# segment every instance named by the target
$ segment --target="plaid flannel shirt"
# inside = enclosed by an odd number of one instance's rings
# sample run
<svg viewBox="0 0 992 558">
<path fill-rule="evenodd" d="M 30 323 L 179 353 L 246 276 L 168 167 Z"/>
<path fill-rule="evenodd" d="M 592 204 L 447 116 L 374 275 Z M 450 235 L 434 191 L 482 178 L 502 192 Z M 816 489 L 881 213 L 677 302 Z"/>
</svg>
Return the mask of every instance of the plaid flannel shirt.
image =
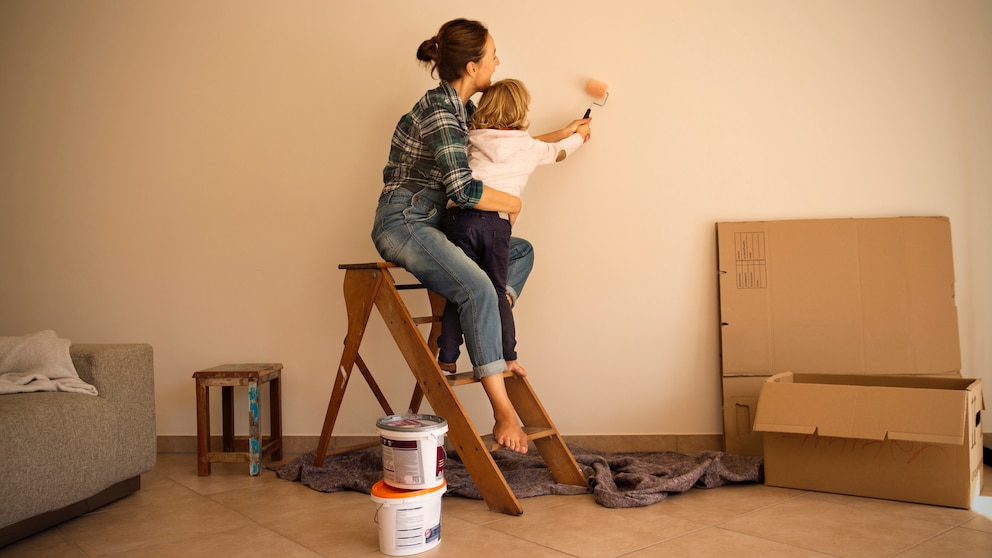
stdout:
<svg viewBox="0 0 992 558">
<path fill-rule="evenodd" d="M 441 81 L 439 87 L 428 91 L 413 108 L 399 120 L 392 138 L 388 161 L 383 171 L 383 194 L 408 184 L 443 191 L 451 201 L 463 207 L 472 207 L 477 204 L 482 194 L 483 183 L 473 178 L 468 162 L 467 149 L 468 127 L 476 107 L 471 100 L 464 105 L 455 89 L 445 81 Z"/>
</svg>

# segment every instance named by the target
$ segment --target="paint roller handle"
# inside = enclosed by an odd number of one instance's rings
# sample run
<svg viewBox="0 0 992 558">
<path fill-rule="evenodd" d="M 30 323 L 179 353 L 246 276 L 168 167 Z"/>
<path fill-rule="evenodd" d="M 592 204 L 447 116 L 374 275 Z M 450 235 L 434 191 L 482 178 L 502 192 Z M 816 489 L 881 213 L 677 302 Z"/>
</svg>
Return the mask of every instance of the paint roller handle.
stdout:
<svg viewBox="0 0 992 558">
<path fill-rule="evenodd" d="M 604 105 L 605 103 L 605 98 L 608 97 L 608 85 L 604 82 L 594 79 L 590 79 L 585 86 L 586 93 L 595 99 L 604 99 Z M 586 111 L 583 118 L 586 119 L 590 117 L 591 111 L 591 105 Z M 602 106 L 602 103 L 593 103 Z"/>
</svg>

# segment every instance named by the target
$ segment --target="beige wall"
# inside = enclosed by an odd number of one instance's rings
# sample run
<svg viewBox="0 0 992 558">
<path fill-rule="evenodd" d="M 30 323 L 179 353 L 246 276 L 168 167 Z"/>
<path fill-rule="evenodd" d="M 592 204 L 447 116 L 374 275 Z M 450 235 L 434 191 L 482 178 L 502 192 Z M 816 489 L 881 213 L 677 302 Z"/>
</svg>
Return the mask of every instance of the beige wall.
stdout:
<svg viewBox="0 0 992 558">
<path fill-rule="evenodd" d="M 378 260 L 368 235 L 392 126 L 433 81 L 415 64 L 414 49 L 449 17 L 468 16 L 489 24 L 502 62 L 496 77 L 521 77 L 532 89 L 534 131 L 547 131 L 581 114 L 589 102 L 582 87 L 590 76 L 611 83 L 608 105 L 594 111 L 594 140 L 563 166 L 539 169 L 530 182 L 517 232 L 535 243 L 539 259 L 517 312 L 521 358 L 561 430 L 567 434 L 721 433 L 714 223 L 723 220 L 946 214 L 952 222 L 964 373 L 992 381 L 992 246 L 992 4 L 983 0 L 875 0 L 620 2 L 405 2 L 255 1 L 5 0 L 0 10 L 0 336 L 51 328 L 77 342 L 149 342 L 155 346 L 158 433 L 165 436 L 195 434 L 193 371 L 225 361 L 283 361 L 286 435 L 319 434 L 345 329 L 339 263 Z M 382 325 L 374 319 L 363 354 L 401 410 L 412 381 Z M 356 377 L 335 433 L 374 434 L 377 406 Z M 489 416 L 481 391 L 461 392 L 477 421 Z"/>
</svg>

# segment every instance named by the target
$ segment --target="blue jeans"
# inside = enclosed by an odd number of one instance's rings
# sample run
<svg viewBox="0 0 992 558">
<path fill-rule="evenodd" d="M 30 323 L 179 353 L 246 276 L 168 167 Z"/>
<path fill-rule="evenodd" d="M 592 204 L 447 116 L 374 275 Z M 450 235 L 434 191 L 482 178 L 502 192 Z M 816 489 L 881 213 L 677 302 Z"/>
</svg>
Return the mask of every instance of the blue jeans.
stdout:
<svg viewBox="0 0 992 558">
<path fill-rule="evenodd" d="M 497 296 L 489 276 L 459 248 L 449 241 L 440 229 L 440 223 L 447 200 L 443 192 L 427 189 L 414 193 L 402 188 L 380 195 L 372 231 L 372 239 L 379 253 L 384 259 L 401 265 L 429 289 L 457 304 L 466 345 L 476 378 L 501 373 L 507 369 L 502 350 L 501 322 Z M 533 265 L 533 249 L 527 240 L 511 238 L 508 289 L 514 299 L 519 296 Z"/>
</svg>

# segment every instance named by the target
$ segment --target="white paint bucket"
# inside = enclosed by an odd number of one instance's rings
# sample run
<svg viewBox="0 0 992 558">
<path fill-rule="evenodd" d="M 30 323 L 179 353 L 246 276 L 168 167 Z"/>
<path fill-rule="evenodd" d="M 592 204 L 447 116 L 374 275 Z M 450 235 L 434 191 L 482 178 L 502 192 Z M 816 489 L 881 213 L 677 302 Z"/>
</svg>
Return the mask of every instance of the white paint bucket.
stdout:
<svg viewBox="0 0 992 558">
<path fill-rule="evenodd" d="M 416 414 L 382 416 L 375 424 L 381 439 L 383 466 L 383 480 L 392 487 L 414 490 L 438 487 L 444 482 L 444 463 L 446 455 L 444 448 L 444 436 L 448 429 L 446 419 L 435 415 Z"/>
<path fill-rule="evenodd" d="M 384 554 L 392 556 L 402 556 L 419 553 L 433 548 L 439 544 L 441 536 L 441 499 L 446 490 L 446 483 L 442 480 L 441 486 L 420 490 L 408 490 L 395 488 L 381 481 L 372 486 L 371 499 L 379 505 L 375 517 L 379 532 L 379 550 Z"/>
</svg>

